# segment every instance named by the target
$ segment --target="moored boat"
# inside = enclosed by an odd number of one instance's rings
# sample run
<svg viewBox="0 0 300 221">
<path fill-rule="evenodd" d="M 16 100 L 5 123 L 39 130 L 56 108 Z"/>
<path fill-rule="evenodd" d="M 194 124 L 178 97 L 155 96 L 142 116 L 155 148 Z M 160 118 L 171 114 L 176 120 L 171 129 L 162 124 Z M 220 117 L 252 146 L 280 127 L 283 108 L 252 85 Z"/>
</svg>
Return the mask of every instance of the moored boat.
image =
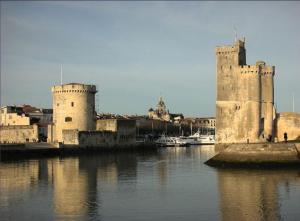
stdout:
<svg viewBox="0 0 300 221">
<path fill-rule="evenodd" d="M 161 146 L 167 147 L 168 146 L 175 146 L 176 143 L 174 138 L 166 136 L 164 134 L 160 136 L 155 142 L 156 145 Z"/>
<path fill-rule="evenodd" d="M 155 142 L 156 145 L 161 146 L 167 147 L 182 146 L 188 146 L 191 144 L 186 141 L 187 140 L 180 138 L 182 137 L 170 137 L 166 136 L 163 134 L 162 136 L 158 138 Z"/>
<path fill-rule="evenodd" d="M 214 135 L 204 134 L 200 134 L 200 131 L 197 131 L 196 133 L 188 137 L 190 138 L 194 138 L 198 143 L 199 144 L 215 144 L 215 137 Z"/>
</svg>

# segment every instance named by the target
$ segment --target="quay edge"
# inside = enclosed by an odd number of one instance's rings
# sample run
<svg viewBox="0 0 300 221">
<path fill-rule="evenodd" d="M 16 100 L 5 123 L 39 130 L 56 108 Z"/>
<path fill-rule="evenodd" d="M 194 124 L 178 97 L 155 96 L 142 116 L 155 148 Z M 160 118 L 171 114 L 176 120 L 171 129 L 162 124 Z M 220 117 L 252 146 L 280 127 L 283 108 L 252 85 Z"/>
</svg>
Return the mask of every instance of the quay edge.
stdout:
<svg viewBox="0 0 300 221">
<path fill-rule="evenodd" d="M 210 166 L 217 167 L 270 167 L 268 168 L 277 167 L 296 167 L 300 168 L 300 142 L 295 142 L 293 143 L 270 143 L 248 144 L 217 144 L 215 147 L 218 153 L 213 157 L 205 162 L 205 164 Z"/>
<path fill-rule="evenodd" d="M 60 145 L 49 143 L 27 143 L 29 144 L 7 145 L 0 145 L 0 160 L 7 159 L 13 159 L 32 158 L 30 157 L 36 158 L 40 158 L 56 156 L 68 156 L 89 154 L 104 153 L 109 153 L 128 152 L 132 151 L 135 152 L 139 152 L 156 151 L 157 147 L 154 145 L 146 143 L 146 144 L 129 145 L 123 146 L 125 145 L 104 146 L 94 147 L 74 145 Z"/>
</svg>

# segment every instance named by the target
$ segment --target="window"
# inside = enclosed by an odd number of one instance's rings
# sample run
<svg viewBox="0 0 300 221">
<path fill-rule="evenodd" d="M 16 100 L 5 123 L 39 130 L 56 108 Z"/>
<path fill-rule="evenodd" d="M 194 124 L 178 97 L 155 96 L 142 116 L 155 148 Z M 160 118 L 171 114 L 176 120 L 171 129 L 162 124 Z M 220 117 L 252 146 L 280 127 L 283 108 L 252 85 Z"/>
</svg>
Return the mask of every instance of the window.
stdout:
<svg viewBox="0 0 300 221">
<path fill-rule="evenodd" d="M 70 117 L 65 117 L 65 122 L 72 122 L 72 118 Z"/>
<path fill-rule="evenodd" d="M 74 107 L 74 102 L 71 102 L 71 106 Z"/>
</svg>

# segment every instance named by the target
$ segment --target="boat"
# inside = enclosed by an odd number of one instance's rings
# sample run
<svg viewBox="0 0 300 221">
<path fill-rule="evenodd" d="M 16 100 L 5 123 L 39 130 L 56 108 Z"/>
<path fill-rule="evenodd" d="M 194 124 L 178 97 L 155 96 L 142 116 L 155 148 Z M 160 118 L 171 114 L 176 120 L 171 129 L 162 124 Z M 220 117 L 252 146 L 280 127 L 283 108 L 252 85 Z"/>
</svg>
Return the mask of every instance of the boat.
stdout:
<svg viewBox="0 0 300 221">
<path fill-rule="evenodd" d="M 167 147 L 182 146 L 186 146 L 191 145 L 188 142 L 180 137 L 170 137 L 166 136 L 163 134 L 164 135 L 160 135 L 162 136 L 158 138 L 155 142 L 156 145 L 163 147 Z"/>
<path fill-rule="evenodd" d="M 176 143 L 174 138 L 170 137 L 168 137 L 163 134 L 163 135 L 160 136 L 155 142 L 156 145 L 159 146 L 167 147 L 170 146 L 175 146 Z"/>
<path fill-rule="evenodd" d="M 199 145 L 200 143 L 196 138 L 192 137 L 180 136 L 180 138 L 179 136 L 180 140 L 184 142 L 188 145 Z"/>
<path fill-rule="evenodd" d="M 175 146 L 189 146 L 190 144 L 190 142 L 186 139 L 184 138 L 186 137 L 173 137 L 173 138 L 175 141 Z"/>
<path fill-rule="evenodd" d="M 214 135 L 206 134 L 201 134 L 200 131 L 197 131 L 196 133 L 188 137 L 190 138 L 194 138 L 198 143 L 199 144 L 215 144 L 215 137 Z"/>
</svg>

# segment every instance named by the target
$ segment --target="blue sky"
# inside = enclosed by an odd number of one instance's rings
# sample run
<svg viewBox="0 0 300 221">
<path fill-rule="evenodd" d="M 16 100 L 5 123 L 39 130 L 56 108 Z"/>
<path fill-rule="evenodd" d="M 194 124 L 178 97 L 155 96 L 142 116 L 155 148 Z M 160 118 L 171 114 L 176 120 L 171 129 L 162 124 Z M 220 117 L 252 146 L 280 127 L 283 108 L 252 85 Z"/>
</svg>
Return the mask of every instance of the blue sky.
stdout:
<svg viewBox="0 0 300 221">
<path fill-rule="evenodd" d="M 97 85 L 99 91 L 97 99 L 100 112 L 109 112 L 123 114 L 146 114 L 148 109 L 156 104 L 161 93 L 171 113 L 182 113 L 186 116 L 215 116 L 215 61 L 214 50 L 217 45 L 232 44 L 234 40 L 234 25 L 240 38 L 246 36 L 247 64 L 253 64 L 258 60 L 263 60 L 276 67 L 275 86 L 275 101 L 279 112 L 292 111 L 292 93 L 295 93 L 295 111 L 300 112 L 300 70 L 298 66 L 300 59 L 300 2 L 260 2 L 256 1 L 246 2 L 197 2 L 161 1 L 89 2 L 55 1 L 43 2 L 39 1 L 27 2 L 18 1 L 5 2 L 1 1 L 1 105 L 8 105 L 28 103 L 40 107 L 52 107 L 51 86 L 60 84 L 60 65 L 63 64 L 63 83 L 77 82 Z"/>
</svg>

